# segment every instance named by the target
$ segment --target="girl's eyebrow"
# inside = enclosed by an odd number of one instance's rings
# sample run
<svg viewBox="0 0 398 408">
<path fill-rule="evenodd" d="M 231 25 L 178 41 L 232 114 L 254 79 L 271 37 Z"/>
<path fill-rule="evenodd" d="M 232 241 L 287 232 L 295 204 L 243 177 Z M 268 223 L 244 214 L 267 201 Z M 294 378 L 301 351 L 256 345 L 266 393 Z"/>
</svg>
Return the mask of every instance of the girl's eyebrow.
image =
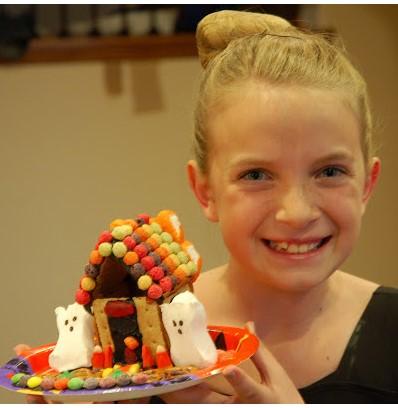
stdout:
<svg viewBox="0 0 398 408">
<path fill-rule="evenodd" d="M 343 151 L 339 151 L 331 153 L 325 156 L 319 158 L 315 160 L 314 164 L 315 166 L 320 165 L 324 163 L 335 162 L 350 162 L 354 161 L 354 156 L 349 151 L 341 150 Z"/>
<path fill-rule="evenodd" d="M 269 158 L 265 158 L 258 156 L 250 156 L 241 156 L 234 159 L 230 162 L 228 167 L 232 168 L 239 167 L 266 167 L 270 166 L 276 162 Z M 351 162 L 354 160 L 354 156 L 350 152 L 346 150 L 340 150 L 315 159 L 313 165 L 316 166 L 331 162 Z"/>
</svg>

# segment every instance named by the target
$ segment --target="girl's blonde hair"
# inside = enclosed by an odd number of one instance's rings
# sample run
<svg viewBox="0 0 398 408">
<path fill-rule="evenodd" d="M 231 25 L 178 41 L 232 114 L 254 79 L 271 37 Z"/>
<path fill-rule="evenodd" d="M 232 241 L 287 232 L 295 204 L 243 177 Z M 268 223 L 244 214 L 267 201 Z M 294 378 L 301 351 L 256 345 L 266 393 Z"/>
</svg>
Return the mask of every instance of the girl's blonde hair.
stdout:
<svg viewBox="0 0 398 408">
<path fill-rule="evenodd" d="M 323 35 L 305 32 L 293 26 L 285 20 L 272 15 L 225 10 L 208 15 L 199 22 L 196 35 L 199 57 L 204 69 L 195 115 L 194 153 L 200 169 L 206 174 L 208 160 L 209 140 L 206 129 L 206 125 L 209 113 L 225 101 L 229 91 L 246 80 L 258 80 L 275 85 L 282 84 L 312 87 L 341 92 L 358 118 L 361 132 L 361 144 L 364 158 L 367 165 L 372 155 L 372 121 L 366 84 L 362 77 L 348 59 L 343 48 L 332 42 Z"/>
</svg>

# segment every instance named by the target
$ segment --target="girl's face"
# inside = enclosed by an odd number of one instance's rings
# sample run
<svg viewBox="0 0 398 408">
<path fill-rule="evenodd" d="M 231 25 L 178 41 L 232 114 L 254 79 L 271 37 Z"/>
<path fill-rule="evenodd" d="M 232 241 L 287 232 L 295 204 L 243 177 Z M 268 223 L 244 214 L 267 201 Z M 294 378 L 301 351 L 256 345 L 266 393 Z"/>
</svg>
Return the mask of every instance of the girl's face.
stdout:
<svg viewBox="0 0 398 408">
<path fill-rule="evenodd" d="M 191 162 L 190 169 L 191 183 L 209 219 L 220 223 L 224 240 L 231 256 L 231 266 L 243 273 L 281 290 L 303 290 L 320 283 L 339 267 L 351 252 L 360 232 L 361 219 L 368 199 L 376 181 L 379 170 L 379 161 L 374 159 L 372 168 L 367 176 L 361 149 L 359 127 L 356 117 L 340 95 L 331 91 L 292 87 L 272 87 L 257 83 L 247 83 L 239 95 L 230 100 L 228 106 L 217 111 L 208 124 L 210 143 L 208 176 L 202 176 Z"/>
</svg>

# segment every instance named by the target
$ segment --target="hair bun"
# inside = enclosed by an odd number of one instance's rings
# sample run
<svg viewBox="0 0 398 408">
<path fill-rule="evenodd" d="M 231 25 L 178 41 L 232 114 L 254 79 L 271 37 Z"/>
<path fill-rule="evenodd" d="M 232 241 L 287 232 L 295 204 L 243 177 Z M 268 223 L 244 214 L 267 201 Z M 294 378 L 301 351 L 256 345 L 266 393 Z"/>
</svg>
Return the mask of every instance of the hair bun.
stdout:
<svg viewBox="0 0 398 408">
<path fill-rule="evenodd" d="M 196 40 L 200 61 L 203 67 L 207 66 L 208 62 L 224 49 L 225 49 L 231 40 L 253 34 L 264 33 L 279 33 L 284 32 L 292 28 L 291 24 L 283 18 L 272 15 L 240 11 L 225 10 L 213 13 L 204 17 L 199 23 L 196 30 Z"/>
</svg>

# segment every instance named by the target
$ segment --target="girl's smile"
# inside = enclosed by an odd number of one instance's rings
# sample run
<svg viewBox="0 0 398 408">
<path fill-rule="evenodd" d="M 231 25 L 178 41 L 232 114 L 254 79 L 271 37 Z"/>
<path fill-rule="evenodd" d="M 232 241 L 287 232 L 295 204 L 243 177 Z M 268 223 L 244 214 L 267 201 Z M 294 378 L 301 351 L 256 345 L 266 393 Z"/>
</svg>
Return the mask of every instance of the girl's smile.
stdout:
<svg viewBox="0 0 398 408">
<path fill-rule="evenodd" d="M 342 94 L 331 91 L 286 86 L 275 88 L 267 84 L 251 81 L 241 87 L 239 97 L 229 94 L 230 98 L 223 106 L 216 109 L 209 121 L 209 173 L 203 177 L 197 192 L 210 221 L 219 221 L 224 239 L 231 255 L 231 264 L 267 284 L 281 288 L 301 289 L 313 286 L 325 280 L 350 254 L 359 234 L 361 220 L 367 201 L 367 177 L 360 140 L 360 131 L 357 118 Z"/>
</svg>

